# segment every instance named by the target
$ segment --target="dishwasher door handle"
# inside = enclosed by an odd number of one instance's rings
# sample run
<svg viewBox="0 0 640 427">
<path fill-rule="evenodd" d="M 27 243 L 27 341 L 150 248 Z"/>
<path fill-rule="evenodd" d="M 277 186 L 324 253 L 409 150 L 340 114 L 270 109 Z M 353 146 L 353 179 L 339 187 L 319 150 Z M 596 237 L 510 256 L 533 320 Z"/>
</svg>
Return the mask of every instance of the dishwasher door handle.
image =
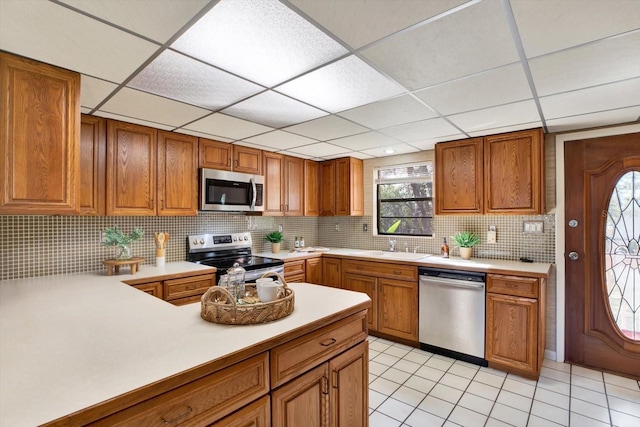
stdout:
<svg viewBox="0 0 640 427">
<path fill-rule="evenodd" d="M 485 286 L 484 283 L 480 284 L 460 280 L 441 278 L 424 278 L 419 279 L 421 284 L 440 284 L 440 285 L 456 287 L 474 289 L 484 289 Z"/>
</svg>

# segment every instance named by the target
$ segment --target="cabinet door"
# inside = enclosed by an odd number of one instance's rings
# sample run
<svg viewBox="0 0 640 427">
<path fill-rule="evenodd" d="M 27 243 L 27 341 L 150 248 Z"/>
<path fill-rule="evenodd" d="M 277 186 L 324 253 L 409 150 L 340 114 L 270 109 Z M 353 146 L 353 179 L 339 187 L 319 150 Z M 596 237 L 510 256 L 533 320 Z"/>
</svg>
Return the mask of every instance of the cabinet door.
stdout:
<svg viewBox="0 0 640 427">
<path fill-rule="evenodd" d="M 341 260 L 336 258 L 326 258 L 322 257 L 323 273 L 323 285 L 337 288 L 341 288 Z"/>
<path fill-rule="evenodd" d="M 486 330 L 485 357 L 490 363 L 502 366 L 506 369 L 513 368 L 523 373 L 538 373 L 538 359 L 537 355 L 538 341 L 537 331 L 538 325 L 538 300 L 490 293 L 489 293 L 486 297 Z"/>
<path fill-rule="evenodd" d="M 76 73 L 9 54 L 0 51 L 0 103 L 2 111 L 0 120 L 0 214 L 74 214 L 80 212 L 80 102 L 80 75 Z"/>
<path fill-rule="evenodd" d="M 214 423 L 210 427 L 271 427 L 270 404 L 269 396 L 264 396 L 251 404 L 246 406 L 232 414 L 219 421 Z"/>
<path fill-rule="evenodd" d="M 282 181 L 284 192 L 283 200 L 285 205 L 284 214 L 290 216 L 302 216 L 304 212 L 304 160 L 299 158 L 288 156 L 284 156 L 284 167 Z"/>
<path fill-rule="evenodd" d="M 368 426 L 368 341 L 364 341 L 329 361 L 330 381 L 330 427 Z"/>
<path fill-rule="evenodd" d="M 241 172 L 259 175 L 263 175 L 263 153 L 261 150 L 237 145 L 234 145 L 233 150 L 234 163 L 233 164 L 233 170 L 237 172 Z"/>
<path fill-rule="evenodd" d="M 372 304 L 368 311 L 367 318 L 368 330 L 373 331 L 378 330 L 378 288 L 377 284 L 378 278 L 345 273 L 342 280 L 342 288 L 353 291 L 366 293 L 372 301 Z"/>
<path fill-rule="evenodd" d="M 319 173 L 320 175 L 319 163 L 311 160 L 304 160 L 304 216 L 319 216 L 320 187 L 319 183 L 320 178 Z"/>
<path fill-rule="evenodd" d="M 283 215 L 284 205 L 282 186 L 282 175 L 284 156 L 279 154 L 264 152 L 264 159 L 265 195 L 264 193 L 265 204 L 264 215 L 280 216 Z"/>
<path fill-rule="evenodd" d="M 198 160 L 198 154 L 197 137 L 168 132 L 160 131 L 158 135 L 158 215 L 163 216 L 197 216 L 198 197 L 198 178 L 197 174 Z"/>
<path fill-rule="evenodd" d="M 314 284 L 323 284 L 322 275 L 322 258 L 312 258 L 306 260 L 306 282 Z"/>
<path fill-rule="evenodd" d="M 199 138 L 198 144 L 199 154 L 199 158 L 198 167 L 203 168 L 232 171 L 232 161 L 233 145 L 223 142 L 203 138 Z"/>
<path fill-rule="evenodd" d="M 81 186 L 80 209 L 80 213 L 84 215 L 105 215 L 105 209 L 106 197 L 105 191 L 106 171 L 106 119 L 87 115 L 82 115 L 81 119 L 80 178 Z"/>
<path fill-rule="evenodd" d="M 485 137 L 484 144 L 485 180 L 484 184 L 486 213 L 509 213 L 521 215 L 544 213 L 544 146 L 543 133 L 541 129 L 523 131 Z"/>
<path fill-rule="evenodd" d="M 284 277 L 287 282 L 305 282 L 305 260 L 297 260 L 295 261 L 286 261 L 284 265 Z"/>
<path fill-rule="evenodd" d="M 436 214 L 468 214 L 483 213 L 483 138 L 473 138 L 465 140 L 436 144 L 435 157 L 436 187 Z"/>
<path fill-rule="evenodd" d="M 157 149 L 157 130 L 138 125 L 109 120 L 107 134 L 108 145 L 107 156 L 107 177 L 106 181 L 107 203 L 107 215 L 145 216 L 156 215 L 156 195 Z"/>
<path fill-rule="evenodd" d="M 336 208 L 335 204 L 336 200 L 336 182 L 335 163 L 334 159 L 329 161 L 320 162 L 320 216 L 332 216 L 336 215 Z"/>
<path fill-rule="evenodd" d="M 363 192 L 363 164 L 362 160 L 351 158 L 343 158 L 335 160 L 335 180 L 336 184 L 335 188 L 336 200 L 335 209 L 336 215 L 357 216 L 362 216 L 364 211 Z"/>
<path fill-rule="evenodd" d="M 328 376 L 329 372 L 328 363 L 324 363 L 289 382 L 272 392 L 272 425 L 280 427 L 297 427 L 301 426 L 316 427 L 326 426 L 328 424 L 329 394 Z"/>
<path fill-rule="evenodd" d="M 414 282 L 407 282 L 381 278 L 378 280 L 379 292 L 378 331 L 387 334 L 413 341 L 418 341 L 418 336 L 417 330 L 418 324 L 418 285 Z"/>
</svg>

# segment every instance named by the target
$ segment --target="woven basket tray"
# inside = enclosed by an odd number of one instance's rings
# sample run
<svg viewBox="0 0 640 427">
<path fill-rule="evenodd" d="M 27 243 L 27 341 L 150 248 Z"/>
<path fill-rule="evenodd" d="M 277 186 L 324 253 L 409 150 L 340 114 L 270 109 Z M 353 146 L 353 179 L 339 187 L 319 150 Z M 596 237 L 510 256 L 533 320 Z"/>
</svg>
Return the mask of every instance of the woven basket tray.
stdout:
<svg viewBox="0 0 640 427">
<path fill-rule="evenodd" d="M 252 304 L 237 304 L 234 297 L 224 287 L 214 286 L 207 290 L 201 299 L 201 316 L 204 320 L 215 323 L 233 325 L 243 325 L 265 323 L 286 317 L 294 311 L 294 291 L 287 286 L 285 279 L 279 274 L 274 272 L 267 272 L 262 277 L 276 276 L 283 285 L 284 296 L 274 301 L 264 303 L 260 302 Z M 257 296 L 256 284 L 246 284 L 245 289 L 248 296 Z"/>
</svg>

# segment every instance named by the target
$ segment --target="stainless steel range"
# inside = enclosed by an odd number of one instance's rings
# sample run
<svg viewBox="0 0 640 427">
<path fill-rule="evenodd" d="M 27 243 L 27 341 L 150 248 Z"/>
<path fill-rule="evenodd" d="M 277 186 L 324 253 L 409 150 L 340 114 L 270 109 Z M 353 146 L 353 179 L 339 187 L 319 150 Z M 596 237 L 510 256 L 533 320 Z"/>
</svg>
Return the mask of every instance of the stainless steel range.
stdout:
<svg viewBox="0 0 640 427">
<path fill-rule="evenodd" d="M 221 275 L 225 274 L 227 269 L 237 264 L 246 270 L 245 282 L 254 282 L 266 272 L 271 271 L 283 273 L 285 263 L 281 260 L 251 255 L 252 238 L 249 232 L 222 235 L 204 234 L 188 236 L 188 261 L 217 268 L 216 283 L 218 283 Z"/>
</svg>

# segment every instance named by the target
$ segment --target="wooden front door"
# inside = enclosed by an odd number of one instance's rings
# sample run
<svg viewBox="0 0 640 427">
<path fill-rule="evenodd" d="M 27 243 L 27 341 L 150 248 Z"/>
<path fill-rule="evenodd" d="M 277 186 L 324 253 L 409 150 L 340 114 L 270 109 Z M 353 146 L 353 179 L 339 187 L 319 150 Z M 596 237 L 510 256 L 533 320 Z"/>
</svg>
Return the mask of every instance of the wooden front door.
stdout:
<svg viewBox="0 0 640 427">
<path fill-rule="evenodd" d="M 566 271 L 566 360 L 571 362 L 640 378 L 640 133 L 565 142 L 566 220 L 565 228 L 566 238 L 565 259 Z"/>
</svg>

